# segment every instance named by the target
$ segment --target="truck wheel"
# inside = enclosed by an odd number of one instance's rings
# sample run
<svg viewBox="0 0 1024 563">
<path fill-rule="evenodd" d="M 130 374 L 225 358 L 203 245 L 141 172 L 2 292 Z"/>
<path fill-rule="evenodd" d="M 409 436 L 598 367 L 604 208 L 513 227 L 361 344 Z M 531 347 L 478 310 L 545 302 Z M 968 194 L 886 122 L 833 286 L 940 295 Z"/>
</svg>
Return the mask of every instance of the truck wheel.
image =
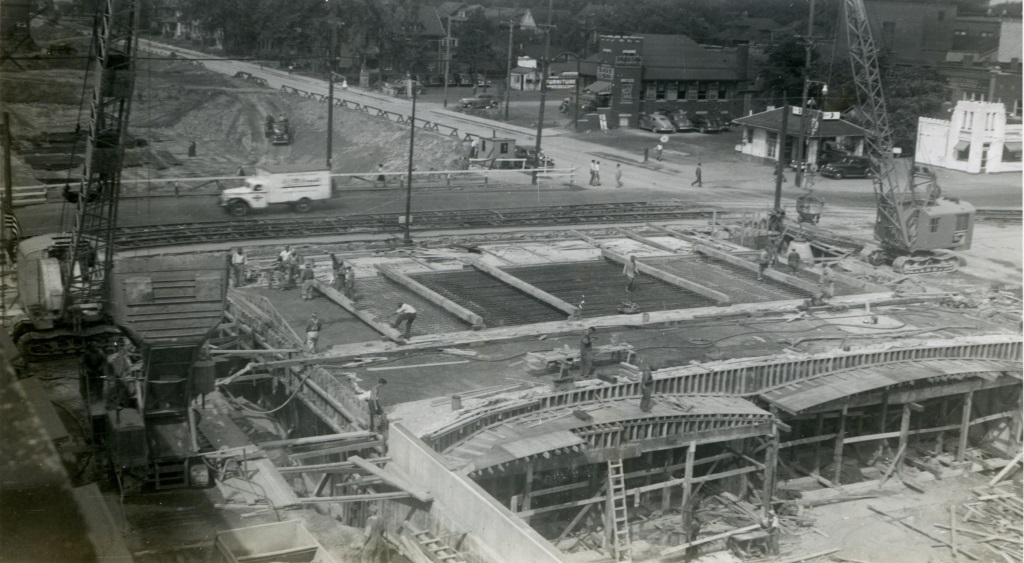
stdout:
<svg viewBox="0 0 1024 563">
<path fill-rule="evenodd" d="M 235 201 L 229 204 L 228 209 L 231 215 L 237 217 L 244 217 L 248 212 L 249 208 L 247 204 L 242 201 Z"/>
<path fill-rule="evenodd" d="M 311 201 L 307 198 L 302 198 L 294 204 L 294 209 L 298 212 L 302 213 L 306 213 L 310 211 L 312 206 Z"/>
</svg>

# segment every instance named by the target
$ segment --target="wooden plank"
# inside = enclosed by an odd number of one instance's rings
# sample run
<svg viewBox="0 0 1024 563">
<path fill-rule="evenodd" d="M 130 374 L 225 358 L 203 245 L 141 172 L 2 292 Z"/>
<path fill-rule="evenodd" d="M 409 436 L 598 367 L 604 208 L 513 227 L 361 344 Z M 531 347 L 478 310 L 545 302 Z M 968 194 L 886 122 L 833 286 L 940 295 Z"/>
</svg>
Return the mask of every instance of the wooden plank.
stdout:
<svg viewBox="0 0 1024 563">
<path fill-rule="evenodd" d="M 341 472 L 346 471 L 348 472 L 361 470 L 355 464 L 349 461 L 298 466 L 289 466 L 279 468 L 279 472 L 283 474 L 296 473 L 337 471 Z M 371 458 L 366 460 L 372 463 L 386 463 L 392 459 L 389 457 L 381 457 L 379 458 Z"/>
<path fill-rule="evenodd" d="M 478 315 L 456 303 L 391 267 L 384 265 L 376 265 L 377 270 L 386 277 L 399 284 L 428 301 L 440 307 L 472 326 L 474 330 L 486 328 L 483 319 Z"/>
<path fill-rule="evenodd" d="M 369 442 L 365 442 L 321 449 L 307 452 L 293 453 L 289 453 L 289 458 L 294 461 L 349 452 L 370 449 L 380 446 L 384 444 L 384 440 L 376 440 Z"/>
<path fill-rule="evenodd" d="M 1019 463 L 1024 459 L 1024 451 L 1016 455 L 1001 471 L 988 482 L 988 486 L 995 486 L 1000 481 Z"/>
<path fill-rule="evenodd" d="M 963 464 L 967 448 L 969 429 L 970 417 L 972 409 L 973 397 L 974 391 L 968 391 L 965 397 L 961 415 L 961 423 L 957 454 L 957 462 Z"/>
<path fill-rule="evenodd" d="M 426 503 L 432 502 L 433 498 L 430 494 L 414 486 L 405 479 L 373 464 L 365 460 L 359 456 L 350 456 L 348 460 L 369 473 L 380 478 L 389 484 L 397 488 L 402 489 L 421 502 Z"/>
<path fill-rule="evenodd" d="M 868 505 L 867 508 L 883 516 L 890 518 L 891 522 L 904 526 L 928 538 L 937 543 L 947 546 L 952 547 L 950 543 L 943 539 L 904 521 L 904 519 L 895 517 L 875 507 Z M 972 553 L 967 551 L 960 547 L 957 547 L 956 550 L 974 561 L 979 558 Z"/>
<path fill-rule="evenodd" d="M 249 479 L 259 486 L 258 489 L 268 498 L 274 507 L 281 508 L 298 505 L 298 498 L 294 491 L 277 470 L 276 466 L 267 458 L 261 458 L 247 464 L 249 468 L 255 467 L 258 471 Z"/>
<path fill-rule="evenodd" d="M 759 271 L 759 264 L 710 247 L 704 244 L 696 244 L 695 251 L 755 273 Z M 770 279 L 774 280 L 797 289 L 816 295 L 821 291 L 818 286 L 805 281 L 799 278 L 785 274 L 773 268 L 767 268 L 764 275 Z"/>
<path fill-rule="evenodd" d="M 832 482 L 836 485 L 841 485 L 841 475 L 842 455 L 844 446 L 845 428 L 848 409 L 847 405 L 843 405 L 840 418 L 838 431 L 836 434 L 836 441 L 833 453 L 833 460 L 835 472 Z"/>
<path fill-rule="evenodd" d="M 715 301 L 720 305 L 731 305 L 731 299 L 728 295 L 649 265 L 637 260 L 637 270 L 641 273 L 695 293 Z M 624 264 L 629 261 L 628 257 L 606 249 L 601 249 L 602 256 L 617 263 Z"/>
<path fill-rule="evenodd" d="M 581 312 L 578 307 L 572 305 L 546 292 L 480 260 L 476 259 L 468 259 L 467 262 L 474 267 L 506 284 L 519 290 L 551 306 L 564 312 L 572 318 L 578 318 Z"/>
<path fill-rule="evenodd" d="M 375 330 L 386 337 L 395 342 L 404 342 L 405 340 L 401 333 L 387 324 L 380 321 L 373 316 L 364 311 L 357 308 L 354 303 L 344 296 L 342 293 L 318 280 L 313 280 L 314 287 L 326 297 L 337 304 Z"/>
<path fill-rule="evenodd" d="M 390 371 L 438 366 L 453 365 L 466 364 L 470 362 L 469 360 L 458 360 L 460 361 L 441 362 L 422 364 L 395 366 L 370 367 L 364 368 L 367 371 L 373 372 L 378 371 Z"/>
<path fill-rule="evenodd" d="M 730 537 L 730 536 L 748 532 L 761 528 L 760 524 L 756 524 L 710 536 L 682 544 L 662 550 L 659 554 L 663 557 L 682 552 L 690 547 Z"/>
<path fill-rule="evenodd" d="M 410 493 L 404 491 L 400 492 L 393 492 L 366 494 L 362 494 L 313 498 L 305 497 L 297 499 L 297 504 L 339 503 L 354 502 L 359 502 L 407 498 L 411 497 Z"/>
<path fill-rule="evenodd" d="M 278 440 L 257 443 L 259 446 L 266 449 L 278 447 L 286 447 L 326 443 L 340 441 L 361 440 L 375 437 L 377 434 L 370 431 L 357 431 L 353 432 L 340 433 L 292 439 Z"/>
<path fill-rule="evenodd" d="M 667 245 L 662 244 L 645 237 L 636 234 L 621 228 L 615 227 L 612 230 L 630 239 L 652 247 L 661 250 L 673 253 L 677 253 L 677 250 Z"/>
</svg>

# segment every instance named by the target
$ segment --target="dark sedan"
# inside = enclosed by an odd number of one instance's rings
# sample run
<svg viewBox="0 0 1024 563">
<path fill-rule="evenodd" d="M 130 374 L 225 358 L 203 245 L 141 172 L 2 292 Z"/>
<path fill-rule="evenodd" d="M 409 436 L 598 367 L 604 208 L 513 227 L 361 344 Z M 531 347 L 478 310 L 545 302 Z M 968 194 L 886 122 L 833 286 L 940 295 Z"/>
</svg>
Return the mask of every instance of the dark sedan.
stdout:
<svg viewBox="0 0 1024 563">
<path fill-rule="evenodd" d="M 871 163 L 869 159 L 864 157 L 845 157 L 839 160 L 827 163 L 821 168 L 820 173 L 824 176 L 835 179 L 854 178 L 865 178 L 871 176 Z"/>
</svg>

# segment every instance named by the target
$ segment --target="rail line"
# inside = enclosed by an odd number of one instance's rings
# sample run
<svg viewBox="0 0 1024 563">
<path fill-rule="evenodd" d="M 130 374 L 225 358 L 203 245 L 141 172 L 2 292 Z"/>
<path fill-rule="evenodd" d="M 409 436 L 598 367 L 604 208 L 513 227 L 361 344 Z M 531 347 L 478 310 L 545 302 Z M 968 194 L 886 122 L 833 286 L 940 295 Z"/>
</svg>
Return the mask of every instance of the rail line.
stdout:
<svg viewBox="0 0 1024 563">
<path fill-rule="evenodd" d="M 977 209 L 975 213 L 977 219 L 985 221 L 1000 222 L 1005 222 L 1020 223 L 1022 220 L 1022 210 L 1016 209 Z"/>
<path fill-rule="evenodd" d="M 115 245 L 121 249 L 137 249 L 211 242 L 241 241 L 361 233 L 397 233 L 403 231 L 402 214 L 369 214 L 363 215 L 251 219 L 149 226 L 118 227 Z M 627 203 L 574 205 L 486 210 L 432 211 L 413 213 L 412 230 L 463 229 L 503 227 L 549 226 L 696 219 L 712 216 L 713 210 L 682 205 L 633 202 Z"/>
</svg>

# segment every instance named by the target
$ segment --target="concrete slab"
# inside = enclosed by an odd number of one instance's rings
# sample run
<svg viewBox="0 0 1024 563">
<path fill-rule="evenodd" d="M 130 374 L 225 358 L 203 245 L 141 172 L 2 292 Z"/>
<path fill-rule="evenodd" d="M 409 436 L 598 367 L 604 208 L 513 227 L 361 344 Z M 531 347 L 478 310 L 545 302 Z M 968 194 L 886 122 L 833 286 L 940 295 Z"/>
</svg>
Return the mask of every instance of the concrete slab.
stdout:
<svg viewBox="0 0 1024 563">
<path fill-rule="evenodd" d="M 247 288 L 247 290 L 267 297 L 296 332 L 301 336 L 305 334 L 305 325 L 312 312 L 316 312 L 323 323 L 323 327 L 320 336 L 320 347 L 324 349 L 337 344 L 350 344 L 377 341 L 382 338 L 378 333 L 361 321 L 314 290 L 314 300 L 301 300 L 300 289 L 282 290 L 272 290 L 265 288 Z M 361 291 L 357 282 L 357 292 Z"/>
</svg>

